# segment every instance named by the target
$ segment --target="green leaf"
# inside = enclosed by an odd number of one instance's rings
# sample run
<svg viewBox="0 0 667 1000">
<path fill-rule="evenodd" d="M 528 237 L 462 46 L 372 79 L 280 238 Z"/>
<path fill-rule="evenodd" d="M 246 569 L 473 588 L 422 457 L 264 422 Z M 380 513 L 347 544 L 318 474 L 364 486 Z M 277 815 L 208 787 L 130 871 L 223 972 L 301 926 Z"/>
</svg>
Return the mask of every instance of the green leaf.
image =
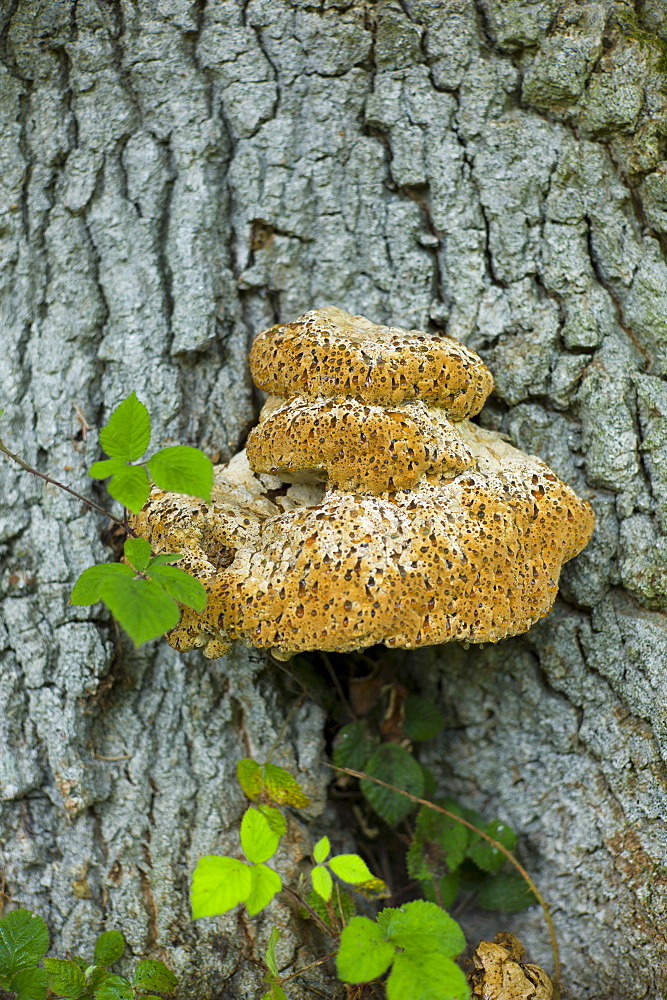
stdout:
<svg viewBox="0 0 667 1000">
<path fill-rule="evenodd" d="M 384 743 L 379 746 L 368 761 L 364 770 L 368 775 L 385 781 L 417 796 L 422 796 L 424 779 L 423 772 L 419 764 L 408 751 L 392 743 Z M 395 825 L 414 808 L 414 804 L 407 797 L 363 778 L 360 783 L 362 792 L 375 811 L 390 825 Z"/>
<path fill-rule="evenodd" d="M 134 513 L 139 513 L 148 499 L 150 492 L 150 484 L 145 467 L 126 465 L 116 471 L 107 485 L 107 491 L 115 499 Z"/>
<path fill-rule="evenodd" d="M 499 872 L 505 863 L 507 857 L 481 837 L 474 840 L 467 851 L 467 855 L 478 867 L 492 874 Z M 485 824 L 482 828 L 487 834 L 511 851 L 517 843 L 517 836 L 509 826 L 495 820 Z"/>
<path fill-rule="evenodd" d="M 134 1000 L 134 992 L 128 980 L 122 977 L 116 975 L 110 974 L 97 989 L 94 995 L 96 1000 Z"/>
<path fill-rule="evenodd" d="M 262 781 L 263 787 L 273 801 L 280 805 L 288 805 L 298 808 L 302 808 L 310 804 L 310 800 L 303 792 L 298 783 L 288 771 L 274 764 L 266 763 L 262 769 Z"/>
<path fill-rule="evenodd" d="M 262 768 L 257 762 L 249 758 L 245 758 L 238 761 L 236 766 L 237 774 L 237 778 L 245 795 L 252 800 L 256 798 L 261 794 L 262 788 Z"/>
<path fill-rule="evenodd" d="M 176 603 L 153 581 L 117 575 L 103 582 L 100 588 L 100 597 L 130 636 L 136 646 L 162 635 L 177 625 L 180 619 L 180 611 Z"/>
<path fill-rule="evenodd" d="M 247 899 L 252 890 L 253 880 L 250 867 L 242 861 L 228 857 L 212 856 L 205 856 L 199 859 L 193 876 L 191 899 L 193 919 L 225 913 Z"/>
<path fill-rule="evenodd" d="M 355 770 L 365 770 L 366 763 L 373 753 L 378 743 L 377 739 L 370 736 L 366 722 L 355 722 L 343 727 L 337 734 L 333 750 L 333 760 L 335 765 L 339 767 L 345 767 Z"/>
<path fill-rule="evenodd" d="M 440 731 L 444 725 L 444 718 L 433 702 L 421 697 L 412 694 L 407 697 L 404 706 L 404 719 L 403 730 L 412 742 L 424 741 L 435 737 Z"/>
<path fill-rule="evenodd" d="M 422 882 L 422 890 L 426 899 L 431 902 L 435 902 L 447 909 L 453 904 L 458 894 L 460 886 L 460 879 L 459 872 L 455 872 L 431 880 Z M 437 884 L 438 894 L 436 895 L 435 887 Z"/>
<path fill-rule="evenodd" d="M 313 858 L 317 864 L 322 864 L 328 856 L 330 852 L 330 842 L 328 836 L 323 836 L 315 845 L 313 851 Z"/>
<path fill-rule="evenodd" d="M 322 865 L 316 865 L 311 872 L 311 877 L 314 891 L 324 900 L 327 901 L 331 898 L 333 887 L 333 881 L 330 873 L 327 868 Z"/>
<path fill-rule="evenodd" d="M 121 459 L 114 458 L 105 460 L 98 461 L 92 464 L 88 471 L 88 475 L 92 478 L 100 480 L 106 479 L 118 472 L 122 472 L 128 464 Z"/>
<path fill-rule="evenodd" d="M 373 875 L 362 858 L 355 854 L 343 854 L 330 858 L 328 864 L 332 871 L 343 881 L 352 884 L 361 884 L 373 880 Z"/>
<path fill-rule="evenodd" d="M 276 871 L 261 863 L 250 866 L 250 870 L 252 881 L 252 886 L 250 894 L 245 900 L 245 905 L 249 915 L 254 916 L 264 908 L 282 888 L 282 880 Z"/>
<path fill-rule="evenodd" d="M 156 485 L 162 489 L 201 497 L 209 501 L 213 482 L 213 466 L 210 459 L 198 449 L 186 446 L 175 446 L 161 449 L 147 463 L 150 474 Z"/>
<path fill-rule="evenodd" d="M 149 543 L 146 539 L 139 537 L 137 538 L 129 537 L 125 540 L 124 547 L 124 553 L 125 557 L 138 572 L 143 572 L 149 565 L 151 558 L 151 547 Z"/>
<path fill-rule="evenodd" d="M 126 942 L 122 933 L 116 930 L 110 930 L 102 933 L 98 936 L 95 946 L 94 953 L 94 961 L 96 965 L 110 965 L 117 961 L 122 955 L 125 949 Z"/>
<path fill-rule="evenodd" d="M 86 978 L 82 970 L 71 960 L 52 958 L 44 958 L 44 969 L 46 970 L 49 989 L 55 993 L 68 998 L 78 998 L 86 989 Z"/>
<path fill-rule="evenodd" d="M 265 957 L 266 964 L 271 974 L 277 977 L 279 975 L 275 950 L 276 945 L 280 937 L 280 932 L 277 927 L 273 927 L 270 934 Z"/>
<path fill-rule="evenodd" d="M 538 902 L 533 892 L 527 883 L 520 875 L 513 873 L 500 873 L 488 879 L 480 888 L 476 900 L 479 906 L 488 910 L 497 910 L 505 912 L 518 912 L 527 908 Z"/>
<path fill-rule="evenodd" d="M 464 859 L 470 838 L 469 830 L 461 824 L 425 806 L 418 813 L 413 840 L 407 855 L 408 870 L 411 877 L 421 879 L 440 876 L 458 869 Z M 452 800 L 447 800 L 445 807 L 451 812 L 459 813 L 458 805 Z"/>
<path fill-rule="evenodd" d="M 17 993 L 17 1000 L 44 1000 L 47 990 L 47 974 L 45 969 L 41 968 L 25 968 L 16 973 L 12 978 L 10 984 L 10 991 Z"/>
<path fill-rule="evenodd" d="M 351 983 L 367 982 L 378 978 L 388 969 L 394 959 L 395 947 L 386 941 L 378 924 L 366 917 L 357 916 L 352 918 L 342 932 L 336 961 L 339 978 L 344 982 Z M 402 999 L 412 996 L 407 992 Z"/>
<path fill-rule="evenodd" d="M 415 956 L 427 956 L 436 951 L 450 958 L 460 953 L 465 948 L 465 939 L 461 928 L 445 911 L 435 904 L 424 900 L 415 900 L 397 908 L 387 908 L 378 915 L 378 924 L 382 927 L 385 937 L 398 947 Z"/>
<path fill-rule="evenodd" d="M 203 611 L 207 600 L 207 593 L 202 583 L 178 567 L 166 565 L 148 565 L 147 575 L 175 600 L 199 612 Z"/>
<path fill-rule="evenodd" d="M 131 578 L 135 575 L 132 568 L 122 563 L 107 563 L 94 566 L 84 570 L 75 583 L 70 596 L 70 603 L 74 605 L 91 605 L 97 603 L 100 599 L 100 586 L 113 576 L 119 575 Z"/>
<path fill-rule="evenodd" d="M 285 835 L 287 831 L 287 823 L 285 817 L 277 808 L 261 803 L 257 807 L 267 820 L 272 830 L 279 838 Z"/>
<path fill-rule="evenodd" d="M 284 991 L 278 983 L 272 983 L 270 986 L 269 992 L 264 995 L 260 1000 L 288 1000 L 287 996 Z"/>
<path fill-rule="evenodd" d="M 167 564 L 176 562 L 182 559 L 183 555 L 179 553 L 168 553 L 164 554 L 159 554 L 155 556 L 150 560 L 149 567 Z"/>
<path fill-rule="evenodd" d="M 338 921 L 344 925 L 350 921 L 357 913 L 356 905 L 349 893 L 336 886 L 336 892 L 332 898 L 334 912 Z M 331 915 L 328 911 L 327 904 L 318 893 L 313 890 L 307 894 L 306 901 L 327 926 L 331 926 L 332 920 Z M 307 910 L 301 909 L 301 915 L 305 920 L 310 916 Z"/>
<path fill-rule="evenodd" d="M 94 993 L 102 983 L 106 981 L 110 974 L 102 965 L 89 967 L 86 972 L 87 986 L 89 993 Z"/>
<path fill-rule="evenodd" d="M 10 979 L 21 971 L 39 963 L 45 955 L 49 945 L 48 929 L 42 918 L 26 909 L 20 908 L 6 914 L 0 921 L 0 976 Z"/>
<path fill-rule="evenodd" d="M 248 861 L 255 863 L 265 862 L 275 854 L 280 838 L 273 830 L 266 816 L 253 807 L 249 807 L 243 817 L 240 830 L 241 845 Z"/>
<path fill-rule="evenodd" d="M 386 992 L 387 1000 L 404 1000 L 408 997 L 412 1000 L 468 1000 L 470 992 L 465 975 L 453 961 L 441 954 L 436 953 L 416 958 L 406 953 L 397 953 L 391 972 L 386 983 Z"/>
<path fill-rule="evenodd" d="M 127 461 L 133 461 L 141 458 L 149 445 L 151 426 L 149 413 L 145 405 L 141 403 L 133 391 L 129 396 L 118 405 L 112 413 L 106 426 L 101 429 L 99 437 L 101 446 L 109 456 Z"/>
<path fill-rule="evenodd" d="M 142 960 L 137 966 L 134 972 L 132 983 L 136 989 L 145 990 L 153 990 L 161 992 L 171 992 L 177 984 L 177 978 L 171 970 L 161 961 L 149 960 Z"/>
</svg>

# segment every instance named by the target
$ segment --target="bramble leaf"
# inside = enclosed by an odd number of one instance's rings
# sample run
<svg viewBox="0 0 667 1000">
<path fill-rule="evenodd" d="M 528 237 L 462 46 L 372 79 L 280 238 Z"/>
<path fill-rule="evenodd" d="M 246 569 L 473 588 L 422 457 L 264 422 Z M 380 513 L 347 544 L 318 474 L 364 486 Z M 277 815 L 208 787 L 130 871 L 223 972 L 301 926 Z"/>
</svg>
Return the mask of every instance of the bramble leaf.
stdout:
<svg viewBox="0 0 667 1000">
<path fill-rule="evenodd" d="M 127 461 L 133 461 L 141 458 L 149 445 L 151 425 L 149 413 L 145 405 L 139 401 L 135 392 L 133 392 L 114 409 L 106 426 L 101 429 L 99 437 L 100 445 L 109 456 Z"/>
<path fill-rule="evenodd" d="M 499 872 L 505 863 L 506 859 L 505 855 L 487 841 L 481 838 L 477 838 L 472 842 L 467 851 L 467 856 L 480 868 L 492 874 Z M 499 842 L 507 849 L 511 851 L 515 847 L 518 838 L 512 829 L 506 824 L 494 820 L 481 827 L 488 835 Z"/>
<path fill-rule="evenodd" d="M 288 1000 L 287 996 L 281 986 L 277 983 L 271 983 L 268 993 L 264 994 L 261 1000 Z"/>
<path fill-rule="evenodd" d="M 197 448 L 181 445 L 164 448 L 159 451 L 148 460 L 147 465 L 150 474 L 156 485 L 162 489 L 201 497 L 206 500 L 210 500 L 213 477 L 213 465 L 210 459 Z"/>
<path fill-rule="evenodd" d="M 106 981 L 110 974 L 102 965 L 98 965 L 81 970 L 85 972 L 87 979 L 87 988 L 89 992 L 94 994 L 101 984 Z"/>
<path fill-rule="evenodd" d="M 146 571 L 148 576 L 175 600 L 197 611 L 203 611 L 207 600 L 207 593 L 202 583 L 178 567 L 166 565 L 155 565 L 150 564 Z"/>
<path fill-rule="evenodd" d="M 101 600 L 100 593 L 100 587 L 111 577 L 115 575 L 125 576 L 131 578 L 135 575 L 132 568 L 124 564 L 118 563 L 107 563 L 94 566 L 84 570 L 75 583 L 70 596 L 70 603 L 76 605 L 92 605 Z"/>
<path fill-rule="evenodd" d="M 176 562 L 182 559 L 183 555 L 179 553 L 168 553 L 164 554 L 160 554 L 152 557 L 149 564 L 149 567 L 172 563 Z"/>
<path fill-rule="evenodd" d="M 0 976 L 10 979 L 20 971 L 38 964 L 43 958 L 49 948 L 49 939 L 47 927 L 41 917 L 24 908 L 21 908 L 10 912 L 0 919 Z"/>
<path fill-rule="evenodd" d="M 277 977 L 279 975 L 275 950 L 276 945 L 280 937 L 280 932 L 277 927 L 273 927 L 270 934 L 265 955 L 265 962 L 271 974 Z"/>
<path fill-rule="evenodd" d="M 386 983 L 386 992 L 387 1000 L 405 1000 L 406 996 L 413 1000 L 468 1000 L 470 992 L 465 975 L 452 960 L 439 953 L 435 953 L 416 957 L 406 952 L 400 952 L 396 954 L 391 973 Z"/>
<path fill-rule="evenodd" d="M 94 995 L 96 1000 L 134 1000 L 134 992 L 128 980 L 120 976 L 110 974 L 97 989 Z"/>
<path fill-rule="evenodd" d="M 132 983 L 135 988 L 143 990 L 153 990 L 161 992 L 172 992 L 178 981 L 174 974 L 163 962 L 154 960 L 144 960 L 139 962 L 134 972 Z"/>
<path fill-rule="evenodd" d="M 177 625 L 180 619 L 180 612 L 176 603 L 153 581 L 116 575 L 102 582 L 99 591 L 100 597 L 130 636 L 136 646 L 162 635 Z"/>
<path fill-rule="evenodd" d="M 267 820 L 272 830 L 279 838 L 285 835 L 287 831 L 287 823 L 283 814 L 277 808 L 261 803 L 257 807 Z"/>
<path fill-rule="evenodd" d="M 316 843 L 313 849 L 313 858 L 317 864 L 322 864 L 328 856 L 330 852 L 330 842 L 328 837 L 324 836 Z"/>
<path fill-rule="evenodd" d="M 237 774 L 237 778 L 245 795 L 252 800 L 256 798 L 261 794 L 262 788 L 262 768 L 257 762 L 250 758 L 245 758 L 238 761 L 236 766 Z"/>
<path fill-rule="evenodd" d="M 262 779 L 263 787 L 273 801 L 280 805 L 288 805 L 298 808 L 302 808 L 310 804 L 310 800 L 303 792 L 298 783 L 288 771 L 274 764 L 266 763 L 262 769 Z"/>
<path fill-rule="evenodd" d="M 424 806 L 418 812 L 413 840 L 408 851 L 407 859 L 409 872 L 412 877 L 423 879 L 439 876 L 456 871 L 464 859 L 470 839 L 470 833 L 466 827 L 452 819 Z M 438 803 L 457 815 L 462 811 L 454 800 L 448 799 Z"/>
<path fill-rule="evenodd" d="M 444 908 L 448 908 L 452 905 L 458 894 L 460 886 L 460 873 L 458 871 L 441 876 L 440 878 L 434 877 L 422 882 L 422 890 L 426 899 L 431 902 L 436 902 Z M 438 891 L 436 896 L 435 885 Z"/>
<path fill-rule="evenodd" d="M 47 990 L 47 974 L 45 969 L 41 968 L 24 968 L 11 978 L 9 989 L 13 992 L 17 994 L 17 1000 L 44 1000 Z"/>
<path fill-rule="evenodd" d="M 395 947 L 385 940 L 380 926 L 369 918 L 357 916 L 352 918 L 342 932 L 336 961 L 339 978 L 344 982 L 351 983 L 368 982 L 381 976 L 389 967 L 394 959 Z M 404 996 L 410 996 L 409 992 Z"/>
<path fill-rule="evenodd" d="M 392 743 L 383 743 L 375 751 L 366 764 L 364 770 L 369 776 L 378 778 L 417 796 L 422 796 L 424 781 L 423 772 L 419 764 L 408 751 Z M 406 796 L 363 778 L 360 783 L 363 794 L 376 812 L 390 825 L 395 825 L 414 808 L 414 804 Z"/>
<path fill-rule="evenodd" d="M 372 755 L 378 743 L 377 739 L 371 736 L 365 722 L 354 722 L 343 727 L 337 734 L 333 750 L 333 760 L 336 766 L 350 768 L 354 770 L 364 770 L 368 760 Z"/>
<path fill-rule="evenodd" d="M 404 705 L 404 719 L 403 728 L 406 735 L 414 742 L 424 741 L 435 737 L 444 726 L 444 718 L 433 702 L 425 698 L 412 694 L 406 698 Z"/>
<path fill-rule="evenodd" d="M 44 964 L 49 988 L 52 992 L 68 998 L 78 998 L 85 990 L 87 985 L 84 973 L 73 961 L 69 960 L 53 958 L 44 958 Z"/>
<path fill-rule="evenodd" d="M 260 863 L 249 867 L 252 880 L 252 887 L 250 893 L 244 902 L 249 915 L 254 916 L 264 908 L 282 888 L 282 882 L 278 873 L 264 864 Z"/>
<path fill-rule="evenodd" d="M 248 861 L 255 863 L 265 862 L 275 854 L 281 836 L 274 832 L 267 817 L 254 807 L 250 807 L 246 810 L 241 823 L 240 834 L 241 846 Z"/>
<path fill-rule="evenodd" d="M 386 939 L 416 958 L 437 952 L 449 958 L 458 954 L 465 948 L 465 939 L 461 928 L 447 913 L 434 903 L 423 900 L 415 900 L 397 908 L 387 908 L 380 912 L 377 919 Z"/>
<path fill-rule="evenodd" d="M 221 914 L 228 911 L 247 899 L 253 889 L 253 881 L 250 867 L 242 861 L 233 858 L 209 855 L 199 859 L 193 877 L 191 893 L 191 902 L 193 919 Z"/>
<path fill-rule="evenodd" d="M 358 883 L 354 883 L 355 891 L 363 895 L 367 898 L 372 899 L 385 898 L 391 894 L 388 885 L 381 878 L 372 877 L 371 879 Z"/>
<path fill-rule="evenodd" d="M 365 883 L 373 880 L 374 877 L 362 858 L 355 854 L 341 854 L 333 857 L 329 859 L 328 864 L 332 871 L 343 881 L 352 884 Z"/>
<path fill-rule="evenodd" d="M 146 470 L 140 466 L 123 465 L 116 470 L 107 486 L 108 493 L 115 499 L 134 513 L 139 513 L 146 502 L 150 493 L 150 484 Z"/>
<path fill-rule="evenodd" d="M 124 547 L 124 553 L 125 557 L 134 568 L 139 572 L 143 572 L 149 564 L 151 559 L 151 548 L 149 543 L 146 539 L 139 537 L 137 538 L 129 537 L 125 540 Z"/>
<path fill-rule="evenodd" d="M 538 902 L 531 888 L 521 876 L 515 873 L 499 873 L 487 880 L 480 888 L 476 900 L 479 906 L 488 910 L 497 910 L 505 912 L 518 912 L 531 906 Z"/>
<path fill-rule="evenodd" d="M 324 900 L 327 901 L 331 898 L 333 886 L 333 881 L 330 873 L 327 868 L 322 865 L 316 865 L 311 872 L 311 877 L 314 891 Z"/>
<path fill-rule="evenodd" d="M 100 480 L 106 479 L 116 473 L 125 469 L 128 464 L 121 459 L 113 458 L 94 462 L 88 470 L 88 475 L 92 478 Z"/>
<path fill-rule="evenodd" d="M 94 961 L 96 965 L 110 965 L 117 961 L 122 955 L 125 949 L 126 942 L 122 933 L 116 930 L 110 930 L 104 932 L 99 935 L 95 944 L 94 955 Z"/>
<path fill-rule="evenodd" d="M 337 886 L 331 901 L 335 915 L 339 922 L 344 925 L 357 914 L 357 907 L 350 894 Z M 313 890 L 307 894 L 306 901 L 322 920 L 330 927 L 332 920 L 326 902 Z M 308 912 L 304 909 L 300 913 L 305 919 L 309 916 Z"/>
</svg>

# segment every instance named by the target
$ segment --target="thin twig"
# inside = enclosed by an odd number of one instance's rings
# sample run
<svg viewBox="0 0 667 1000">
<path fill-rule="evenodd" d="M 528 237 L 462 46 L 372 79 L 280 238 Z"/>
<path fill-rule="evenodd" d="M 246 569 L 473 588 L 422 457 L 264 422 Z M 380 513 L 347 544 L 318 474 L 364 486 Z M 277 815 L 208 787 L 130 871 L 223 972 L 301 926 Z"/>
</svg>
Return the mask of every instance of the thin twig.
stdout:
<svg viewBox="0 0 667 1000">
<path fill-rule="evenodd" d="M 559 1000 L 560 992 L 560 965 L 559 948 L 551 913 L 550 908 L 529 874 L 506 847 L 488 834 L 460 816 L 444 808 L 399 788 L 380 779 L 359 771 L 334 765 L 323 761 L 324 765 L 332 769 L 360 779 L 371 781 L 405 797 L 416 803 L 439 813 L 475 832 L 506 857 L 524 879 L 542 908 L 549 933 L 554 963 L 554 991 L 553 1000 Z"/>
<path fill-rule="evenodd" d="M 326 652 L 320 651 L 320 656 L 335 686 L 342 705 L 346 706 L 354 719 L 356 720 L 357 716 L 348 700 L 345 696 L 337 674 Z"/>
<path fill-rule="evenodd" d="M 42 479 L 46 482 L 59 488 L 83 502 L 87 506 L 95 510 L 103 515 L 108 519 L 122 528 L 129 534 L 134 537 L 138 537 L 135 531 L 120 519 L 113 515 L 89 498 L 83 496 L 64 484 L 40 472 L 29 465 L 18 456 L 10 451 L 0 439 L 0 451 L 18 464 L 26 471 Z"/>
<path fill-rule="evenodd" d="M 297 893 L 288 886 L 283 885 L 283 890 L 293 897 L 309 914 L 316 922 L 319 926 L 328 936 L 335 937 L 339 936 L 331 927 L 326 924 L 312 907 Z"/>
<path fill-rule="evenodd" d="M 301 974 L 310 969 L 318 966 L 335 957 L 336 952 L 332 952 L 315 961 L 304 967 L 303 967 L 286 977 L 281 977 L 281 985 L 296 977 L 300 976 Z"/>
</svg>

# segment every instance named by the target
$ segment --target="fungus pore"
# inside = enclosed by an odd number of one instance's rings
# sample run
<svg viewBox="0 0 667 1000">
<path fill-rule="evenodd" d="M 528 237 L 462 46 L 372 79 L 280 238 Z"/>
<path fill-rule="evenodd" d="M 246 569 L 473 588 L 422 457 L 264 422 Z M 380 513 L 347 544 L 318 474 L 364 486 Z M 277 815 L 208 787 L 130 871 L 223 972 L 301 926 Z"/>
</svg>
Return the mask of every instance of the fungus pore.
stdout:
<svg viewBox="0 0 667 1000">
<path fill-rule="evenodd" d="M 493 379 L 480 358 L 454 340 L 374 324 L 329 307 L 259 333 L 250 352 L 251 372 L 257 385 L 271 394 L 244 451 L 216 470 L 211 502 L 155 489 L 132 525 L 158 552 L 183 552 L 181 566 L 203 581 L 209 598 L 203 614 L 184 608 L 179 625 L 168 634 L 168 642 L 180 651 L 202 646 L 206 656 L 221 656 L 236 639 L 283 657 L 305 650 L 351 651 L 378 644 L 411 648 L 459 639 L 480 644 L 523 632 L 550 610 L 555 598 L 561 566 L 585 547 L 594 526 L 593 511 L 538 458 L 521 453 L 497 434 L 469 422 L 493 388 Z"/>
</svg>

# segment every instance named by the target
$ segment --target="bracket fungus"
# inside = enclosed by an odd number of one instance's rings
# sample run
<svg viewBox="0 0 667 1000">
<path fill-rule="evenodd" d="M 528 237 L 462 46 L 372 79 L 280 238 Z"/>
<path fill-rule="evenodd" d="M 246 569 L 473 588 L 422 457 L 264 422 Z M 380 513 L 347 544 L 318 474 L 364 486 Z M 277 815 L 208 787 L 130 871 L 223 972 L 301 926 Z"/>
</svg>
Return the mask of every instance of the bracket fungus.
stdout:
<svg viewBox="0 0 667 1000">
<path fill-rule="evenodd" d="M 291 324 L 275 326 L 257 335 L 250 356 L 251 373 L 258 386 L 270 394 L 245 450 L 216 470 L 211 502 L 155 489 L 132 525 L 159 552 L 183 552 L 181 566 L 204 582 L 209 598 L 202 614 L 183 607 L 180 624 L 167 635 L 170 644 L 181 651 L 201 646 L 208 657 L 222 655 L 236 639 L 283 658 L 304 650 L 352 651 L 378 643 L 407 648 L 459 640 L 482 643 L 521 633 L 549 611 L 555 598 L 561 566 L 585 547 L 594 526 L 593 511 L 539 459 L 520 452 L 497 434 L 470 423 L 493 388 L 493 379 L 479 357 L 452 339 L 373 324 L 332 307 L 309 312 Z"/>
</svg>

